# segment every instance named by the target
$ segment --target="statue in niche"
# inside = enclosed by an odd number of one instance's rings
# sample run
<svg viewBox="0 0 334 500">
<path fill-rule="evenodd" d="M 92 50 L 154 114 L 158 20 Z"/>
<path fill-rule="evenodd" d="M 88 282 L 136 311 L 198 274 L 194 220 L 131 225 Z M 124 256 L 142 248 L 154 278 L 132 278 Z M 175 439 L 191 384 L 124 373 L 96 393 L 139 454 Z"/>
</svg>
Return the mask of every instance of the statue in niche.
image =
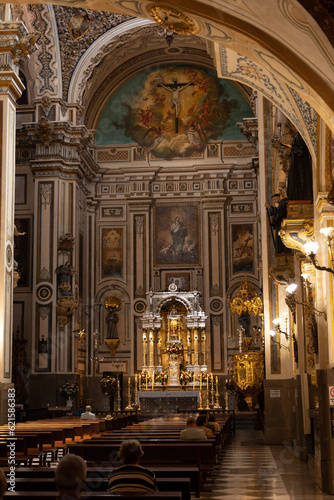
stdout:
<svg viewBox="0 0 334 500">
<path fill-rule="evenodd" d="M 72 288 L 71 283 L 71 278 L 74 274 L 75 270 L 69 263 L 68 260 L 66 263 L 57 267 L 56 269 L 58 285 L 58 289 L 60 293 L 61 296 L 73 296 Z"/>
<path fill-rule="evenodd" d="M 107 339 L 117 339 L 119 338 L 117 332 L 117 323 L 119 319 L 117 314 L 113 308 L 109 308 L 108 311 L 109 311 L 106 317 L 107 329 Z"/>
<path fill-rule="evenodd" d="M 274 242 L 275 250 L 275 255 L 286 254 L 291 254 L 292 250 L 286 247 L 278 233 L 280 231 L 283 220 L 287 218 L 288 198 L 285 197 L 281 199 L 280 194 L 278 193 L 272 196 L 272 205 L 266 204 L 267 212 L 269 220 L 272 230 L 272 237 Z"/>
<path fill-rule="evenodd" d="M 294 138 L 291 149 L 290 165 L 288 175 L 287 196 L 289 200 L 306 200 L 313 201 L 312 163 L 312 158 L 305 143 L 299 133 L 297 133 Z"/>
</svg>

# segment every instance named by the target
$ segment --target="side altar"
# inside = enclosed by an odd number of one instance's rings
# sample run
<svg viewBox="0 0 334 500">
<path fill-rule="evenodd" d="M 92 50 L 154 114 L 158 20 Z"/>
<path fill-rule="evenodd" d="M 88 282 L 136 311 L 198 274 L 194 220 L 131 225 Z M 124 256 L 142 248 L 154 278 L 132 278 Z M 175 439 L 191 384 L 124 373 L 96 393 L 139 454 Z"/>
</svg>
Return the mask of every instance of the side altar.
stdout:
<svg viewBox="0 0 334 500">
<path fill-rule="evenodd" d="M 196 411 L 198 402 L 200 401 L 200 396 L 198 391 L 158 391 L 142 391 L 138 393 L 138 401 L 140 405 L 140 410 L 142 414 L 163 414 L 176 413 L 180 411 Z"/>
<path fill-rule="evenodd" d="M 188 383 L 200 380 L 200 374 L 207 371 L 207 352 L 206 321 L 207 317 L 200 307 L 198 291 L 186 292 L 181 292 L 173 282 L 169 286 L 167 291 L 161 292 L 155 292 L 151 290 L 147 293 L 148 299 L 148 307 L 142 317 L 143 343 L 143 358 L 142 373 L 149 377 L 150 381 L 166 383 L 170 386 L 179 386 L 181 382 Z"/>
</svg>

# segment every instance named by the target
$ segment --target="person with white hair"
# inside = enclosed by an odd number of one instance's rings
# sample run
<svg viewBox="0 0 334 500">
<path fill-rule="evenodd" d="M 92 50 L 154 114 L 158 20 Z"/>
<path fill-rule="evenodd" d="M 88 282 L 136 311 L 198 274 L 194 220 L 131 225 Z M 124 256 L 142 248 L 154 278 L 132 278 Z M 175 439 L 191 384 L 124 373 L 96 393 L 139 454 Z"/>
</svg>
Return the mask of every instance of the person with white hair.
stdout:
<svg viewBox="0 0 334 500">
<path fill-rule="evenodd" d="M 59 462 L 55 472 L 55 483 L 59 493 L 58 500 L 81 500 L 81 492 L 85 487 L 85 483 L 87 470 L 86 463 L 82 457 L 72 454 L 66 454 Z"/>
<path fill-rule="evenodd" d="M 90 405 L 87 405 L 85 408 L 85 412 L 81 414 L 80 419 L 88 420 L 92 419 L 96 419 L 96 418 L 95 414 L 91 412 L 92 408 Z"/>
</svg>

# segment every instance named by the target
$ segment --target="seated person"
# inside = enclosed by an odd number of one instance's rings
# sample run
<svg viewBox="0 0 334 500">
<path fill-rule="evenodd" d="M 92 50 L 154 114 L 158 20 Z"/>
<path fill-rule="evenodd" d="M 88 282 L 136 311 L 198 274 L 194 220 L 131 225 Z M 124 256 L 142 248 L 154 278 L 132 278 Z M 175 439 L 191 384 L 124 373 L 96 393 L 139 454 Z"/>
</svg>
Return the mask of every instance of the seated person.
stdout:
<svg viewBox="0 0 334 500">
<path fill-rule="evenodd" d="M 215 420 L 215 419 L 214 415 L 209 415 L 208 420 L 208 424 L 206 425 L 210 424 L 214 426 L 216 433 L 218 430 L 218 432 L 220 431 L 220 427 L 218 423 Z"/>
<path fill-rule="evenodd" d="M 1 468 L 0 470 L 0 500 L 2 500 L 5 494 L 7 487 L 7 480 L 5 474 Z"/>
<path fill-rule="evenodd" d="M 140 458 L 144 454 L 140 443 L 136 440 L 127 440 L 122 443 L 118 454 L 123 465 L 111 473 L 109 477 L 108 491 L 120 493 L 123 492 L 134 492 L 141 493 L 157 491 L 156 478 L 154 472 L 148 469 L 141 467 L 138 463 Z"/>
<path fill-rule="evenodd" d="M 188 417 L 186 422 L 187 424 L 187 428 L 182 430 L 180 435 L 180 439 L 183 440 L 206 440 L 207 438 L 206 434 L 205 433 L 202 429 L 198 429 L 196 425 L 196 418 L 195 418 L 191 416 L 189 417 Z"/>
<path fill-rule="evenodd" d="M 212 422 L 209 422 L 208 416 L 208 412 L 207 410 L 203 410 L 201 411 L 200 411 L 199 415 L 205 415 L 206 419 L 206 427 L 212 430 L 213 433 L 217 430 Z"/>
<path fill-rule="evenodd" d="M 80 419 L 88 420 L 91 419 L 96 419 L 96 418 L 95 414 L 91 412 L 92 408 L 90 405 L 87 405 L 85 408 L 85 412 L 81 414 Z"/>
<path fill-rule="evenodd" d="M 213 431 L 207 427 L 206 426 L 207 415 L 199 415 L 197 418 L 197 427 L 198 429 L 202 429 L 205 433 L 207 437 L 209 437 L 213 436 Z"/>
<path fill-rule="evenodd" d="M 86 470 L 86 463 L 82 457 L 72 454 L 66 454 L 59 462 L 55 471 L 55 483 L 59 493 L 58 500 L 80 500 L 81 496 L 81 491 L 85 488 Z"/>
</svg>

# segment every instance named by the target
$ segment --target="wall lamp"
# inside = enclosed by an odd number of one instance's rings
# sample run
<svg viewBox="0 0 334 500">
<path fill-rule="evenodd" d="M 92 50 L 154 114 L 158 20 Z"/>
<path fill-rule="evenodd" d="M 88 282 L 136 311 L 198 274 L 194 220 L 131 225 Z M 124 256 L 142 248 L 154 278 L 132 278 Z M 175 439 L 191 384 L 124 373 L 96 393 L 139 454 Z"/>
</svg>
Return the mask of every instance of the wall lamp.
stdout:
<svg viewBox="0 0 334 500">
<path fill-rule="evenodd" d="M 310 259 L 315 268 L 322 271 L 326 271 L 330 273 L 334 274 L 333 257 L 333 251 L 334 231 L 334 227 L 325 227 L 320 229 L 320 233 L 324 234 L 324 239 L 328 247 L 330 255 L 330 259 L 331 267 L 321 266 L 316 259 L 316 254 L 319 248 L 319 244 L 314 241 L 310 241 L 304 245 L 304 252 Z"/>
<path fill-rule="evenodd" d="M 281 319 L 279 318 L 277 318 L 273 320 L 273 324 L 275 325 L 276 331 L 276 332 L 280 334 L 284 334 L 287 340 L 292 338 L 286 331 L 282 331 L 281 328 L 280 323 L 281 325 Z M 286 328 L 287 331 L 287 318 L 285 318 Z"/>
<path fill-rule="evenodd" d="M 269 333 L 271 337 L 271 341 L 274 343 L 278 344 L 278 345 L 280 349 L 282 348 L 286 350 L 289 350 L 289 346 L 286 346 L 275 340 L 274 339 L 275 335 L 276 337 L 276 332 L 274 330 L 270 330 L 272 331 L 269 331 Z"/>
<path fill-rule="evenodd" d="M 285 301 L 292 313 L 295 323 L 296 304 L 301 305 L 307 308 L 312 314 L 316 314 L 319 316 L 324 315 L 326 320 L 326 311 L 320 311 L 314 307 L 312 293 L 310 283 L 308 280 L 308 275 L 304 273 L 302 276 L 304 280 L 304 283 L 307 294 L 306 302 L 297 301 L 295 291 L 296 293 L 297 285 L 295 284 L 290 284 L 286 289 L 287 294 L 285 300 Z"/>
</svg>

